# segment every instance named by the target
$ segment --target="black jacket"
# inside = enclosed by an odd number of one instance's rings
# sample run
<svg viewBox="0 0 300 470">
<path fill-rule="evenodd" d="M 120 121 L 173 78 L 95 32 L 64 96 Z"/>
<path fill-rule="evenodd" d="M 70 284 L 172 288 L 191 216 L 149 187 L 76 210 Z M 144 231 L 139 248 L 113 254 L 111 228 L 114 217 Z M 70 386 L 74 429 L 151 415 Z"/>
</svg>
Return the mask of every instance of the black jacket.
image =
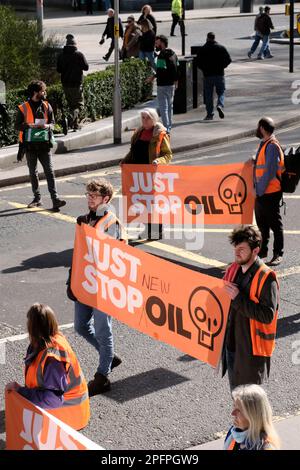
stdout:
<svg viewBox="0 0 300 470">
<path fill-rule="evenodd" d="M 106 37 L 112 39 L 114 38 L 114 17 L 109 17 L 107 20 L 106 26 L 104 31 L 102 35 L 102 37 Z M 119 34 L 122 39 L 123 37 L 123 27 L 120 17 L 119 19 Z"/>
<path fill-rule="evenodd" d="M 76 46 L 72 45 L 66 45 L 63 50 L 63 53 L 58 57 L 57 64 L 57 72 L 61 74 L 61 81 L 63 86 L 70 87 L 79 87 L 83 80 L 83 71 L 87 71 L 89 67 L 84 55 L 78 51 Z"/>
<path fill-rule="evenodd" d="M 173 85 L 178 79 L 178 60 L 176 55 L 174 51 L 168 48 L 161 51 L 160 52 L 157 58 L 156 70 L 157 86 L 169 86 Z"/>
<path fill-rule="evenodd" d="M 142 35 L 139 40 L 140 42 L 140 50 L 144 52 L 152 52 L 154 51 L 155 43 L 155 34 L 153 30 L 149 30 L 149 31 L 142 33 Z"/>
<path fill-rule="evenodd" d="M 224 70 L 231 62 L 231 58 L 228 52 L 225 47 L 219 44 L 215 41 L 207 41 L 205 45 L 202 46 L 198 54 L 197 59 L 197 66 L 202 70 L 205 77 L 210 76 L 224 76 Z"/>
<path fill-rule="evenodd" d="M 157 26 L 156 21 L 153 15 L 149 14 L 150 15 L 145 16 L 142 14 L 138 20 L 137 23 L 139 26 L 141 22 L 141 20 L 146 19 L 151 23 L 153 30 L 156 36 L 157 28 Z"/>
<path fill-rule="evenodd" d="M 271 31 L 271 29 L 274 29 L 274 27 L 271 19 L 270 16 L 265 13 L 264 13 L 259 17 L 257 18 L 255 23 L 256 29 L 257 31 L 263 35 L 269 35 Z"/>
</svg>

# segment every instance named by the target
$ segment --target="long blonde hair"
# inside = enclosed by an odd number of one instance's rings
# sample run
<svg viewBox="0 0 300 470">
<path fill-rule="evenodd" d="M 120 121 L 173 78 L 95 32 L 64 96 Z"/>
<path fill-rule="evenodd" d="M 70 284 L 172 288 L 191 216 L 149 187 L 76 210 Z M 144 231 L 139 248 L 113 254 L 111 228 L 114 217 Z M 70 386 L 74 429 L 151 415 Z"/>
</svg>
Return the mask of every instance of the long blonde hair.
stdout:
<svg viewBox="0 0 300 470">
<path fill-rule="evenodd" d="M 280 448 L 280 440 L 272 421 L 272 409 L 266 393 L 263 388 L 258 385 L 252 384 L 250 385 L 245 385 L 235 388 L 232 393 L 233 399 L 238 402 L 245 417 L 249 422 L 248 435 L 246 440 L 247 447 L 263 448 L 266 441 L 270 443 L 273 448 L 278 449 Z"/>
</svg>

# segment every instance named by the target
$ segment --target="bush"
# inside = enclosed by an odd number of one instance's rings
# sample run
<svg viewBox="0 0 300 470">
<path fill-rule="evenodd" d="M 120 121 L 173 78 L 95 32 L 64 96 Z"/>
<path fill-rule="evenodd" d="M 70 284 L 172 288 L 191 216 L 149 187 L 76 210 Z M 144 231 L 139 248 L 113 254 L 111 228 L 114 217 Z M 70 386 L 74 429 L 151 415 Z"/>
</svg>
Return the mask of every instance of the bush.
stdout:
<svg viewBox="0 0 300 470">
<path fill-rule="evenodd" d="M 113 95 L 114 73 L 113 66 L 109 66 L 105 71 L 89 74 L 84 81 L 84 91 L 85 105 L 82 117 L 94 121 L 99 118 L 107 117 L 113 115 Z M 152 90 L 152 84 L 146 84 L 146 78 L 152 75 L 152 69 L 147 63 L 138 59 L 131 59 L 122 63 L 120 67 L 120 79 L 122 102 L 122 109 L 128 109 L 134 106 L 136 103 L 144 101 L 151 96 Z M 10 145 L 17 142 L 17 134 L 14 130 L 14 122 L 18 104 L 22 103 L 27 98 L 25 88 L 14 90 L 7 92 L 7 98 L 6 103 L 9 116 L 9 121 L 5 122 L 0 118 L 0 146 Z M 63 115 L 67 115 L 68 111 L 61 83 L 47 87 L 47 98 L 53 108 L 56 121 L 59 122 Z"/>
</svg>

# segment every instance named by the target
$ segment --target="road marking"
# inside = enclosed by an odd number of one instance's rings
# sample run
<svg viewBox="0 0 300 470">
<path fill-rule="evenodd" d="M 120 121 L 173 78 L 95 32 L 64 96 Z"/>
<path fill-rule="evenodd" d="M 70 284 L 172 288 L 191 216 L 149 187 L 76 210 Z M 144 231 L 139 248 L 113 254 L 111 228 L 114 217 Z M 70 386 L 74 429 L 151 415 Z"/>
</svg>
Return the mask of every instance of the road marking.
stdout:
<svg viewBox="0 0 300 470">
<path fill-rule="evenodd" d="M 18 203 L 11 201 L 7 201 L 8 204 L 18 209 L 22 209 L 28 212 L 35 212 L 39 214 L 48 217 L 55 218 L 55 219 L 70 223 L 76 223 L 76 218 L 75 218 L 71 216 L 55 212 L 51 212 L 45 209 L 37 208 L 28 208 L 26 205 Z"/>
<path fill-rule="evenodd" d="M 293 275 L 300 274 L 300 266 L 294 266 L 296 267 L 287 268 L 281 271 L 279 271 L 276 273 L 278 278 L 284 278 Z"/>
<path fill-rule="evenodd" d="M 3 338 L 0 338 L 0 344 L 2 343 L 19 341 L 23 340 L 28 338 L 28 333 L 23 333 L 25 334 L 21 334 L 7 337 Z M 69 323 L 67 324 L 59 325 L 59 330 L 69 329 L 73 327 L 74 325 L 74 323 Z"/>
</svg>

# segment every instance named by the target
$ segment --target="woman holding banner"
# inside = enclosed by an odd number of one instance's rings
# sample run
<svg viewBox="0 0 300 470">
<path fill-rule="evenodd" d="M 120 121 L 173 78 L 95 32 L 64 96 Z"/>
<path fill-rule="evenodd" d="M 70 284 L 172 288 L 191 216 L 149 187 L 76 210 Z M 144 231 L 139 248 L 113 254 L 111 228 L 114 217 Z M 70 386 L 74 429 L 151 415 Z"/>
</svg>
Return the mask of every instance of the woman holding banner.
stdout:
<svg viewBox="0 0 300 470">
<path fill-rule="evenodd" d="M 172 158 L 172 153 L 170 145 L 170 140 L 165 127 L 159 122 L 159 117 L 155 109 L 151 108 L 146 108 L 141 111 L 141 126 L 134 133 L 132 137 L 130 149 L 126 156 L 120 163 L 123 164 L 152 164 L 156 165 L 161 164 L 169 164 Z M 141 238 L 145 235 L 147 239 L 162 239 L 162 224 L 145 224 L 145 231 L 138 237 Z M 158 228 L 158 233 L 153 233 Z"/>
<path fill-rule="evenodd" d="M 27 326 L 30 342 L 25 360 L 25 387 L 20 386 L 16 381 L 6 385 L 6 391 L 16 391 L 34 404 L 44 409 L 65 423 L 77 430 L 84 428 L 88 423 L 90 415 L 90 410 L 87 385 L 76 356 L 67 340 L 58 330 L 58 324 L 53 310 L 47 305 L 35 303 L 30 308 L 27 314 Z"/>
<path fill-rule="evenodd" d="M 234 419 L 233 424 L 228 433 L 225 439 L 224 450 L 278 450 L 280 446 L 280 441 L 272 421 L 272 410 L 266 393 L 260 385 L 252 384 L 237 387 L 233 390 L 232 395 L 234 401 L 232 415 Z"/>
</svg>

